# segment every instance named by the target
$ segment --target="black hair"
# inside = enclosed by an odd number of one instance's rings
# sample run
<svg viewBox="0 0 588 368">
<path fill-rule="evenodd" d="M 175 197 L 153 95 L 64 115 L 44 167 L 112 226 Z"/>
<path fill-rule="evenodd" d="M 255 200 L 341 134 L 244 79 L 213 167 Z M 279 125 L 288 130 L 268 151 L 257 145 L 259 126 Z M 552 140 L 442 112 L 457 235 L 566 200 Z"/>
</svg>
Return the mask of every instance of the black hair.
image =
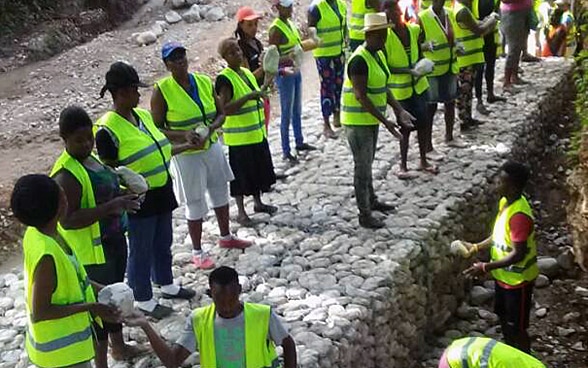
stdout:
<svg viewBox="0 0 588 368">
<path fill-rule="evenodd" d="M 236 270 L 230 267 L 225 266 L 221 266 L 212 271 L 209 277 L 209 285 L 216 284 L 221 286 L 225 286 L 230 285 L 234 283 L 239 283 L 238 276 Z"/>
<path fill-rule="evenodd" d="M 234 32 L 234 38 L 236 38 L 238 40 L 243 40 L 247 38 L 246 34 L 245 33 L 241 27 L 241 22 L 239 22 Z"/>
<path fill-rule="evenodd" d="M 62 138 L 66 138 L 72 134 L 76 131 L 81 128 L 92 127 L 93 124 L 91 119 L 85 110 L 79 106 L 74 105 L 66 107 L 60 114 L 59 119 L 59 134 Z"/>
<path fill-rule="evenodd" d="M 530 170 L 527 165 L 521 163 L 516 161 L 510 161 L 510 160 L 502 165 L 501 170 L 505 172 L 508 176 L 511 183 L 515 185 L 518 189 L 522 191 L 525 187 L 529 179 L 530 175 Z"/>
<path fill-rule="evenodd" d="M 58 184 L 47 175 L 37 174 L 30 174 L 19 178 L 14 187 L 11 197 L 11 209 L 17 219 L 25 225 L 36 227 L 41 227 L 45 225 L 55 217 L 58 211 L 60 196 L 60 188 Z"/>
<path fill-rule="evenodd" d="M 224 58 L 224 55 L 226 52 L 227 47 L 232 43 L 236 43 L 238 46 L 238 41 L 237 39 L 233 37 L 229 37 L 222 40 L 219 44 L 217 50 L 220 56 Z"/>
</svg>

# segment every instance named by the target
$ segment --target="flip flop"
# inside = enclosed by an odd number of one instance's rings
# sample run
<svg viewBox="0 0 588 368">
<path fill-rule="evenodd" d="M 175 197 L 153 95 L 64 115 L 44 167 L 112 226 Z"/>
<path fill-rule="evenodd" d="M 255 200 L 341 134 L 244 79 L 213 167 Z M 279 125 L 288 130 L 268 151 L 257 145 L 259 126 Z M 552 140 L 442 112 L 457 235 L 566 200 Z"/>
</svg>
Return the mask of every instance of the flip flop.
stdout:
<svg viewBox="0 0 588 368">
<path fill-rule="evenodd" d="M 417 169 L 419 171 L 427 172 L 431 174 L 436 175 L 439 173 L 439 170 L 437 166 L 433 165 L 429 165 L 425 167 L 422 167 L 422 166 Z"/>
</svg>

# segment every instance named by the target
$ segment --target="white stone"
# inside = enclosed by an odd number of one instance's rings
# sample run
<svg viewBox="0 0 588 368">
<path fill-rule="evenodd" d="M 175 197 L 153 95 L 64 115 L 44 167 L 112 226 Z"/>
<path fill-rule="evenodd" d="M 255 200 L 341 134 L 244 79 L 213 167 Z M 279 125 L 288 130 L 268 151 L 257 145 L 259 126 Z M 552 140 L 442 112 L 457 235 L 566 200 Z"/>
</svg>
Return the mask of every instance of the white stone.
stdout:
<svg viewBox="0 0 588 368">
<path fill-rule="evenodd" d="M 558 275 L 559 271 L 559 267 L 558 263 L 556 259 L 551 257 L 542 257 L 537 260 L 537 264 L 541 273 L 544 274 L 551 279 L 552 279 Z"/>
<path fill-rule="evenodd" d="M 472 289 L 470 293 L 471 303 L 474 305 L 481 305 L 488 301 L 493 297 L 495 291 L 487 289 L 481 286 L 476 285 Z"/>
<path fill-rule="evenodd" d="M 205 17 L 207 21 L 212 22 L 218 21 L 222 20 L 225 16 L 225 13 L 223 8 L 218 6 L 216 6 L 211 8 L 211 9 L 207 11 Z"/>
<path fill-rule="evenodd" d="M 199 6 L 197 4 L 193 4 L 190 9 L 182 14 L 182 18 L 185 22 L 190 23 L 192 23 L 200 21 L 201 19 Z"/>
<path fill-rule="evenodd" d="M 0 343 L 5 343 L 9 342 L 14 339 L 14 338 L 17 334 L 17 331 L 12 329 L 1 329 L 0 332 Z"/>
<path fill-rule="evenodd" d="M 110 284 L 101 289 L 97 298 L 100 303 L 114 306 L 120 309 L 122 317 L 132 314 L 134 310 L 134 295 L 132 289 L 125 283 L 120 282 L 118 283 Z"/>
<path fill-rule="evenodd" d="M 577 286 L 575 289 L 575 293 L 579 295 L 580 296 L 584 297 L 588 297 L 588 289 L 585 288 L 580 286 Z"/>
<path fill-rule="evenodd" d="M 150 44 L 154 43 L 157 39 L 157 34 L 152 31 L 147 31 L 139 33 L 136 37 L 136 41 L 139 46 L 149 45 Z"/>
<path fill-rule="evenodd" d="M 172 0 L 172 7 L 175 9 L 181 8 L 185 6 L 186 4 L 186 0 Z"/>
<path fill-rule="evenodd" d="M 540 273 L 535 281 L 535 286 L 538 288 L 542 288 L 546 287 L 550 285 L 550 281 L 548 277 Z"/>
<path fill-rule="evenodd" d="M 571 328 L 567 328 L 559 327 L 558 325 L 557 329 L 558 335 L 562 337 L 566 337 L 571 335 L 575 333 L 576 331 L 575 329 Z"/>
<path fill-rule="evenodd" d="M 172 24 L 180 22 L 182 19 L 182 18 L 176 11 L 170 10 L 165 15 L 165 20 L 170 24 Z"/>
<path fill-rule="evenodd" d="M 10 297 L 1 297 L 0 300 L 0 309 L 7 310 L 7 309 L 11 309 L 14 305 L 14 299 Z"/>
<path fill-rule="evenodd" d="M 542 318 L 546 316 L 547 314 L 547 308 L 540 308 L 535 311 L 535 315 L 539 318 Z"/>
</svg>

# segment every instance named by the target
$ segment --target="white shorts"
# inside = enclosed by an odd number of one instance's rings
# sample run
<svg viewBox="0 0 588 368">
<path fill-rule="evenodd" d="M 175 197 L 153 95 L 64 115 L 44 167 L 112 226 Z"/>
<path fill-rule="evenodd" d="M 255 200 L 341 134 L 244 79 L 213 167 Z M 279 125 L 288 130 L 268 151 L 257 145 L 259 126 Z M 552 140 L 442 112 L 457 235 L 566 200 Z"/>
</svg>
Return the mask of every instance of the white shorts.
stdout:
<svg viewBox="0 0 588 368">
<path fill-rule="evenodd" d="M 191 153 L 177 155 L 172 158 L 170 170 L 173 180 L 174 192 L 178 201 L 185 204 L 185 215 L 187 220 L 198 220 L 204 218 L 209 210 L 206 199 L 207 192 L 212 208 L 222 207 L 229 203 L 228 183 L 235 178 L 219 143 L 213 143 L 207 151 L 199 153 Z"/>
</svg>

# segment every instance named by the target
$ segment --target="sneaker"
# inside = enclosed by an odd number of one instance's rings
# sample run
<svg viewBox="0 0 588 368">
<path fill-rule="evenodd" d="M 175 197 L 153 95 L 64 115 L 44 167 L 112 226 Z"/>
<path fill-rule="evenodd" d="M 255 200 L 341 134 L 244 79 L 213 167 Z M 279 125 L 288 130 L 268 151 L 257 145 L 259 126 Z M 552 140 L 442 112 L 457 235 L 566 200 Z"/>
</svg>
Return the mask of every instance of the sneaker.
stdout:
<svg viewBox="0 0 588 368">
<path fill-rule="evenodd" d="M 143 310 L 145 309 L 138 308 L 142 313 L 155 319 L 162 319 L 169 316 L 173 313 L 173 309 L 169 307 L 161 305 L 162 304 L 157 304 L 153 310 L 154 311 Z"/>
<path fill-rule="evenodd" d="M 252 242 L 247 240 L 241 239 L 231 234 L 229 238 L 227 239 L 219 239 L 218 243 L 221 248 L 234 249 L 244 249 L 249 247 L 253 244 Z"/>
<path fill-rule="evenodd" d="M 312 151 L 318 149 L 310 144 L 304 143 L 296 147 L 296 150 L 299 151 Z"/>
<path fill-rule="evenodd" d="M 215 263 L 207 252 L 201 252 L 201 253 L 196 255 L 196 254 L 192 256 L 192 260 L 195 267 L 199 269 L 206 270 L 211 269 L 215 267 Z"/>
<path fill-rule="evenodd" d="M 360 215 L 359 218 L 359 222 L 360 226 L 365 227 L 363 228 L 376 229 L 383 228 L 385 225 L 383 221 L 376 218 L 371 215 Z"/>
</svg>

